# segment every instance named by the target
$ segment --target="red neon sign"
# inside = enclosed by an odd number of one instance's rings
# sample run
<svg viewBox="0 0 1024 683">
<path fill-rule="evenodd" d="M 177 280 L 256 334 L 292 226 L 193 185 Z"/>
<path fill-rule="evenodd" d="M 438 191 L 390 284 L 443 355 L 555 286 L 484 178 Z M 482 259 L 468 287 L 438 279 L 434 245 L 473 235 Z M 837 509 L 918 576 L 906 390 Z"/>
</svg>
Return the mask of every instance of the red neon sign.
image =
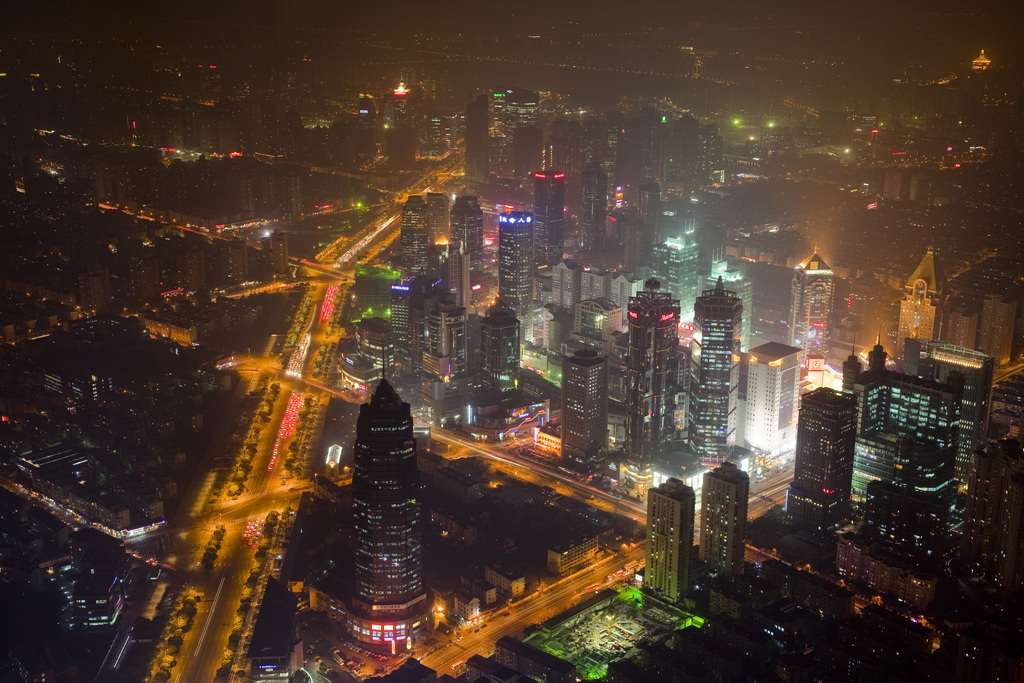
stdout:
<svg viewBox="0 0 1024 683">
<path fill-rule="evenodd" d="M 556 179 L 564 178 L 565 174 L 563 173 L 557 173 L 552 176 Z"/>
<path fill-rule="evenodd" d="M 660 321 L 664 321 L 669 320 L 674 318 L 674 313 L 669 313 L 665 314 L 661 314 Z"/>
<path fill-rule="evenodd" d="M 638 318 L 638 314 L 634 311 L 630 311 L 629 314 L 630 317 L 634 318 Z"/>
</svg>

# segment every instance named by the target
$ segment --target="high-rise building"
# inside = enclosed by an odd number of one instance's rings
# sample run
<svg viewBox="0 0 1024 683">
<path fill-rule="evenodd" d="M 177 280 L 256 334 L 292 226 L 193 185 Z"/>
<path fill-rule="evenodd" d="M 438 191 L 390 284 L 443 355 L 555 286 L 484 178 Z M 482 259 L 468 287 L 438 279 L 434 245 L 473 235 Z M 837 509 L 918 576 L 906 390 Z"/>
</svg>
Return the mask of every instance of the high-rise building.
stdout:
<svg viewBox="0 0 1024 683">
<path fill-rule="evenodd" d="M 1013 295 L 987 293 L 984 298 L 978 330 L 978 338 L 977 349 L 994 357 L 996 365 L 1005 365 L 1011 361 L 1011 354 L 1016 322 L 1018 318 L 1017 312 L 1018 298 Z"/>
<path fill-rule="evenodd" d="M 469 256 L 471 272 L 478 272 L 484 270 L 483 219 L 483 213 L 476 196 L 458 196 L 455 201 L 450 217 L 451 242 L 462 246 Z"/>
<path fill-rule="evenodd" d="M 647 519 L 647 540 L 644 585 L 669 602 L 679 602 L 689 590 L 689 580 L 695 521 L 695 494 L 693 489 L 676 478 L 669 478 L 661 485 L 650 490 L 648 494 Z"/>
<path fill-rule="evenodd" d="M 749 478 L 746 472 L 739 470 L 734 463 L 726 462 L 704 475 L 701 496 L 702 500 L 699 555 L 701 560 L 707 564 L 710 571 L 720 576 L 727 576 L 742 572 L 745 552 L 745 528 L 747 517 L 749 490 Z"/>
<path fill-rule="evenodd" d="M 391 323 L 396 363 L 403 374 L 418 380 L 422 367 L 423 351 L 426 347 L 429 310 L 435 303 L 443 298 L 442 292 L 437 289 L 426 275 L 421 274 L 413 277 L 403 279 L 400 283 L 391 285 Z"/>
<path fill-rule="evenodd" d="M 974 452 L 968 488 L 960 555 L 961 562 L 969 571 L 986 578 L 998 587 L 1005 597 L 1019 596 L 1024 589 L 1024 452 L 1019 441 L 1008 439 L 990 443 Z"/>
<path fill-rule="evenodd" d="M 794 478 L 787 495 L 787 512 L 795 522 L 819 530 L 829 530 L 840 524 L 848 515 L 852 480 L 857 424 L 857 401 L 854 396 L 823 387 L 804 394 L 800 404 Z"/>
<path fill-rule="evenodd" d="M 420 485 L 412 417 L 409 404 L 402 402 L 387 380 L 383 378 L 368 403 L 361 405 L 356 427 L 353 483 L 354 591 L 348 615 L 350 633 L 358 640 L 376 649 L 394 652 L 410 650 L 429 607 L 423 582 L 421 532 Z"/>
<path fill-rule="evenodd" d="M 652 275 L 660 280 L 664 288 L 672 293 L 680 302 L 683 320 L 688 321 L 692 320 L 693 305 L 701 291 L 701 279 L 699 273 L 699 247 L 691 234 L 666 239 L 663 243 L 654 245 L 651 263 Z"/>
<path fill-rule="evenodd" d="M 966 486 L 969 479 L 973 451 L 982 446 L 988 430 L 991 389 L 993 381 L 994 361 L 992 357 L 984 353 L 941 341 L 907 338 L 904 344 L 904 373 L 941 383 L 947 382 L 951 373 L 963 373 L 964 382 L 957 442 L 956 475 L 961 485 Z"/>
<path fill-rule="evenodd" d="M 799 397 L 801 348 L 770 342 L 751 350 L 746 358 L 747 372 L 745 439 L 748 448 L 772 456 L 780 456 L 794 450 L 797 439 L 797 414 Z"/>
<path fill-rule="evenodd" d="M 832 270 L 816 251 L 810 257 L 799 264 L 795 269 L 792 284 L 792 314 L 790 320 L 791 344 L 802 349 L 807 356 L 827 357 L 830 347 L 832 332 L 832 324 L 835 283 Z"/>
<path fill-rule="evenodd" d="M 713 289 L 716 285 L 718 278 L 722 278 L 724 286 L 735 293 L 744 302 L 739 349 L 744 352 L 748 351 L 752 338 L 753 311 L 755 306 L 753 280 L 745 275 L 743 270 L 734 266 L 729 260 L 716 260 L 711 262 L 711 274 L 705 281 L 704 289 Z"/>
<path fill-rule="evenodd" d="M 498 252 L 498 296 L 508 306 L 515 311 L 520 320 L 529 323 L 532 319 L 533 281 L 533 214 L 515 211 L 499 215 Z"/>
<path fill-rule="evenodd" d="M 465 176 L 467 182 L 480 182 L 486 180 L 489 174 L 489 143 L 490 139 L 489 122 L 489 108 L 490 98 L 486 94 L 482 94 L 473 102 L 467 105 L 466 109 L 465 158 Z"/>
<path fill-rule="evenodd" d="M 679 302 L 669 293 L 660 291 L 660 283 L 654 279 L 645 282 L 645 289 L 629 299 L 628 318 L 627 392 L 626 401 L 626 452 L 621 481 L 628 481 L 642 494 L 649 485 L 653 460 L 661 448 L 674 434 L 674 417 L 677 387 L 676 350 L 678 339 Z"/>
<path fill-rule="evenodd" d="M 400 258 L 402 267 L 409 275 L 428 269 L 428 239 L 426 223 L 427 207 L 422 195 L 413 195 L 408 198 L 403 207 L 401 220 L 400 237 Z"/>
<path fill-rule="evenodd" d="M 465 309 L 454 304 L 437 301 L 429 309 L 426 341 L 422 356 L 422 368 L 420 380 L 421 398 L 428 407 L 433 425 L 445 427 L 461 419 L 467 397 L 468 385 L 468 321 Z"/>
<path fill-rule="evenodd" d="M 552 266 L 561 261 L 564 254 L 565 175 L 565 173 L 548 170 L 534 173 L 534 255 L 536 266 Z"/>
<path fill-rule="evenodd" d="M 471 298 L 470 258 L 461 245 L 450 243 L 442 236 L 434 246 L 438 259 L 438 274 L 441 280 L 443 290 L 453 295 L 455 304 L 469 309 Z"/>
<path fill-rule="evenodd" d="M 906 436 L 934 448 L 957 447 L 964 382 L 964 372 L 954 371 L 949 373 L 944 383 L 887 370 L 885 366 L 886 351 L 877 343 L 869 354 L 868 369 L 861 372 L 851 385 L 858 400 L 858 428 L 852 492 L 855 500 L 863 501 L 869 482 L 876 480 L 888 482 L 894 481 L 899 445 Z"/>
<path fill-rule="evenodd" d="M 505 392 L 518 388 L 518 381 L 520 365 L 520 322 L 514 311 L 500 301 L 487 310 L 481 324 L 481 351 L 482 369 L 481 384 L 486 391 Z"/>
<path fill-rule="evenodd" d="M 946 284 L 944 273 L 930 247 L 925 256 L 908 279 L 904 289 L 904 297 L 900 305 L 900 314 L 898 332 L 896 341 L 898 354 L 902 357 L 904 340 L 908 338 L 927 339 L 939 339 L 941 326 Z"/>
<path fill-rule="evenodd" d="M 646 180 L 638 186 L 638 218 L 640 223 L 646 227 L 643 232 L 650 235 L 652 246 L 662 243 L 664 239 L 661 222 L 661 189 L 659 184 L 652 180 Z"/>
<path fill-rule="evenodd" d="M 444 193 L 428 193 L 426 200 L 426 225 L 428 244 L 435 244 L 442 237 L 450 241 L 450 203 L 449 196 Z"/>
<path fill-rule="evenodd" d="M 562 445 L 561 456 L 566 465 L 581 472 L 590 473 L 599 469 L 604 452 L 608 446 L 608 389 L 609 385 L 608 358 L 590 349 L 582 349 L 563 359 L 562 376 Z"/>
<path fill-rule="evenodd" d="M 689 424 L 689 443 L 705 464 L 723 463 L 734 446 L 737 423 L 737 394 L 739 382 L 739 337 L 741 332 L 743 304 L 733 291 L 725 290 L 720 278 L 715 289 L 705 291 L 696 301 L 695 307 L 693 341 L 691 348 L 691 371 L 687 413 Z"/>
<path fill-rule="evenodd" d="M 604 251 L 605 245 L 605 239 L 608 196 L 608 176 L 601 167 L 594 164 L 583 171 L 581 185 L 581 191 L 582 195 L 579 222 L 579 249 L 584 252 L 591 253 Z"/>
</svg>

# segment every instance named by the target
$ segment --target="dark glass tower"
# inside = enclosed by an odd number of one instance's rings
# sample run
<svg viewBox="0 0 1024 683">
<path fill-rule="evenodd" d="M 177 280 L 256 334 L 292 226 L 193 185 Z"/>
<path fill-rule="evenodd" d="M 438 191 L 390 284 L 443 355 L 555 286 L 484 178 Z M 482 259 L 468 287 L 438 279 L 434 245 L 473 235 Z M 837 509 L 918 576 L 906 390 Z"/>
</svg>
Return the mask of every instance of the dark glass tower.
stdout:
<svg viewBox="0 0 1024 683">
<path fill-rule="evenodd" d="M 534 238 L 535 262 L 537 266 L 554 265 L 561 261 L 564 253 L 565 173 L 548 171 L 534 173 Z"/>
<path fill-rule="evenodd" d="M 581 187 L 581 203 L 579 223 L 580 249 L 585 252 L 601 252 L 605 246 L 606 221 L 608 197 L 607 193 L 608 181 L 607 175 L 598 165 L 592 165 L 583 171 Z"/>
<path fill-rule="evenodd" d="M 489 99 L 485 93 L 479 96 L 475 101 L 467 105 L 466 112 L 466 124 L 465 143 L 466 147 L 465 172 L 467 182 L 477 182 L 485 180 L 489 174 Z"/>
<path fill-rule="evenodd" d="M 820 530 L 833 528 L 848 514 L 852 480 L 857 423 L 857 401 L 854 396 L 823 387 L 807 393 L 802 397 L 799 417 L 794 478 L 787 495 L 787 513 L 798 523 Z"/>
<path fill-rule="evenodd" d="M 402 401 L 387 380 L 383 378 L 368 403 L 360 407 L 354 451 L 353 514 L 355 553 L 354 592 L 349 623 L 355 637 L 380 648 L 394 651 L 411 648 L 414 631 L 428 608 L 422 574 L 420 514 L 420 486 L 412 418 L 409 404 Z"/>
<path fill-rule="evenodd" d="M 533 288 L 533 243 L 534 223 L 532 214 L 525 212 L 510 212 L 498 216 L 499 227 L 498 270 L 498 292 L 500 300 L 514 311 L 519 319 L 531 323 Z"/>
<path fill-rule="evenodd" d="M 482 384 L 485 390 L 505 393 L 518 387 L 520 355 L 520 323 L 513 311 L 499 302 L 487 310 L 481 325 Z"/>
<path fill-rule="evenodd" d="M 470 268 L 472 272 L 478 272 L 484 270 L 483 255 L 483 213 L 476 196 L 458 196 L 455 201 L 450 217 L 451 243 L 457 247 L 461 245 L 470 258 Z"/>
<path fill-rule="evenodd" d="M 411 195 L 403 205 L 400 233 L 400 258 L 402 267 L 410 274 L 428 269 L 427 205 L 422 195 Z"/>
<path fill-rule="evenodd" d="M 731 291 L 725 290 L 720 276 L 715 290 L 706 290 L 696 301 L 695 308 L 689 400 L 689 443 L 705 464 L 724 462 L 735 443 L 735 432 L 737 424 L 737 395 L 739 380 L 739 349 L 742 326 L 742 301 Z"/>
<path fill-rule="evenodd" d="M 626 433 L 626 454 L 622 477 L 642 494 L 650 484 L 652 460 L 660 449 L 674 435 L 674 417 L 678 379 L 676 354 L 678 342 L 679 302 L 673 298 L 671 293 L 660 291 L 660 281 L 652 279 L 645 282 L 645 290 L 630 298 L 628 311 L 629 341 L 627 364 Z"/>
</svg>

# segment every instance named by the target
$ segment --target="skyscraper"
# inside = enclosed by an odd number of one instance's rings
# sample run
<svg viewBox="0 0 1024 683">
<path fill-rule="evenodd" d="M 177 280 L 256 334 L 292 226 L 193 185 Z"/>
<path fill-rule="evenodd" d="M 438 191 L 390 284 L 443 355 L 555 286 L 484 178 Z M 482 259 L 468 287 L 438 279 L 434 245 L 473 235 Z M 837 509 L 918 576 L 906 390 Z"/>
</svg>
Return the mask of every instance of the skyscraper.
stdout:
<svg viewBox="0 0 1024 683">
<path fill-rule="evenodd" d="M 483 213 L 476 196 L 458 196 L 450 215 L 450 241 L 455 244 L 461 245 L 469 256 L 471 272 L 478 272 L 484 270 L 483 255 Z"/>
<path fill-rule="evenodd" d="M 805 354 L 826 357 L 830 348 L 834 293 L 834 280 L 832 270 L 816 251 L 810 257 L 799 264 L 795 269 L 792 284 L 792 312 L 790 322 L 791 344 L 804 350 Z"/>
<path fill-rule="evenodd" d="M 689 580 L 695 521 L 695 494 L 692 488 L 675 478 L 669 478 L 661 485 L 649 491 L 647 511 L 647 540 L 644 585 L 665 599 L 674 602 L 679 602 L 689 590 Z"/>
<path fill-rule="evenodd" d="M 797 414 L 799 397 L 800 371 L 799 361 L 801 350 L 795 347 L 770 342 L 751 350 L 747 358 L 747 406 L 744 432 L 747 448 L 774 456 L 783 455 L 795 449 L 797 438 Z"/>
<path fill-rule="evenodd" d="M 986 578 L 999 587 L 1000 592 L 1007 596 L 1019 595 L 1024 589 L 1024 479 L 1024 454 L 1018 441 L 1008 439 L 992 443 L 974 452 L 970 478 L 968 485 L 960 558 L 969 571 Z"/>
<path fill-rule="evenodd" d="M 605 245 L 606 219 L 608 198 L 607 194 L 608 176 L 600 166 L 593 164 L 582 173 L 581 191 L 582 195 L 579 222 L 579 231 L 580 235 L 579 248 L 584 252 L 590 253 L 604 251 Z"/>
<path fill-rule="evenodd" d="M 402 402 L 387 380 L 383 378 L 368 403 L 360 407 L 354 451 L 353 500 L 353 527 L 355 564 L 354 591 L 348 616 L 350 632 L 358 640 L 376 649 L 394 652 L 411 649 L 416 632 L 428 609 L 427 597 L 422 578 L 420 488 L 410 404 Z"/>
<path fill-rule="evenodd" d="M 497 392 L 506 392 L 517 388 L 520 364 L 520 323 L 514 311 L 506 306 L 500 301 L 487 310 L 481 324 L 481 345 L 482 373 L 481 382 L 484 389 Z"/>
<path fill-rule="evenodd" d="M 728 461 L 704 475 L 702 490 L 702 501 L 699 556 L 702 561 L 707 563 L 710 570 L 719 576 L 727 576 L 742 571 L 745 551 L 745 526 L 747 517 L 749 490 L 749 476 Z"/>
<path fill-rule="evenodd" d="M 923 340 L 907 338 L 904 345 L 904 370 L 906 374 L 943 383 L 947 381 L 952 372 L 963 373 L 964 383 L 957 440 L 956 475 L 961 485 L 966 486 L 969 479 L 973 451 L 982 446 L 988 430 L 989 407 L 995 360 L 987 354 L 945 342 L 933 340 Z"/>
<path fill-rule="evenodd" d="M 724 462 L 735 443 L 735 435 L 737 424 L 737 395 L 739 380 L 739 362 L 738 347 L 741 330 L 743 304 L 733 291 L 725 290 L 720 277 L 714 290 L 706 290 L 696 301 L 695 307 L 693 341 L 691 348 L 691 368 L 688 407 L 689 435 L 690 445 L 706 464 Z"/>
<path fill-rule="evenodd" d="M 533 215 L 526 212 L 510 212 L 499 215 L 498 252 L 498 297 L 514 311 L 520 320 L 530 324 L 532 320 L 533 276 Z"/>
<path fill-rule="evenodd" d="M 534 254 L 536 266 L 554 265 L 561 261 L 564 254 L 565 175 L 565 173 L 548 170 L 534 173 Z"/>
<path fill-rule="evenodd" d="M 450 240 L 450 202 L 447 193 L 427 193 L 426 204 L 426 224 L 428 244 L 436 244 L 441 237 Z"/>
<path fill-rule="evenodd" d="M 752 279 L 744 273 L 745 267 L 742 262 L 735 267 L 728 259 L 711 261 L 711 274 L 705 281 L 704 289 L 713 289 L 719 277 L 723 279 L 723 285 L 735 293 L 745 304 L 743 308 L 739 350 L 748 352 L 752 337 L 753 312 L 754 308 L 754 291 Z"/>
<path fill-rule="evenodd" d="M 678 343 L 679 302 L 668 292 L 661 292 L 659 280 L 652 279 L 645 282 L 645 289 L 629 299 L 626 416 L 626 453 L 623 465 L 623 478 L 634 486 L 642 494 L 650 484 L 652 461 L 660 449 L 673 436 L 677 386 L 676 348 Z"/>
<path fill-rule="evenodd" d="M 683 320 L 692 320 L 693 303 L 701 293 L 699 267 L 699 247 L 691 234 L 666 239 L 663 243 L 654 245 L 651 263 L 652 274 L 659 279 L 667 290 L 672 292 L 680 302 Z"/>
<path fill-rule="evenodd" d="M 467 182 L 482 182 L 489 176 L 489 143 L 490 139 L 489 122 L 489 105 L 490 99 L 486 94 L 482 94 L 474 101 L 466 106 L 465 161 L 465 176 Z"/>
<path fill-rule="evenodd" d="M 908 279 L 904 289 L 904 298 L 901 302 L 898 332 L 896 341 L 898 356 L 902 358 L 904 340 L 908 338 L 927 339 L 938 339 L 941 326 L 946 284 L 944 273 L 930 247 L 923 259 Z"/>
<path fill-rule="evenodd" d="M 855 397 L 823 387 L 804 394 L 800 405 L 794 478 L 787 495 L 787 512 L 794 521 L 818 530 L 828 530 L 838 525 L 848 514 L 852 479 L 857 423 L 857 402 Z"/>
<path fill-rule="evenodd" d="M 429 309 L 426 342 L 422 356 L 422 368 L 420 380 L 421 397 L 429 409 L 432 423 L 437 426 L 447 427 L 451 422 L 459 422 L 468 392 L 468 321 L 465 309 L 455 304 L 438 301 Z"/>
<path fill-rule="evenodd" d="M 427 207 L 422 195 L 411 195 L 403 205 L 400 233 L 400 253 L 401 265 L 406 272 L 411 274 L 421 270 L 426 270 L 428 266 L 428 240 L 426 223 Z"/>
<path fill-rule="evenodd" d="M 608 446 L 608 359 L 589 349 L 582 349 L 563 359 L 562 378 L 562 458 L 566 465 L 582 472 L 589 473 L 599 470 L 602 455 Z"/>
</svg>

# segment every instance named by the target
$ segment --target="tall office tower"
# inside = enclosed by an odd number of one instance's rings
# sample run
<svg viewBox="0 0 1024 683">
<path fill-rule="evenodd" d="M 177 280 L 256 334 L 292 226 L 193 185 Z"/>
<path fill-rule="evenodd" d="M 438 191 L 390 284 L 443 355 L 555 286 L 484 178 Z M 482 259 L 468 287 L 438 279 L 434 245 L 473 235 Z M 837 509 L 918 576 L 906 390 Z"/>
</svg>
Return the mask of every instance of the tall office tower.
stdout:
<svg viewBox="0 0 1024 683">
<path fill-rule="evenodd" d="M 689 590 L 690 584 L 689 579 L 695 522 L 695 494 L 693 489 L 676 478 L 669 478 L 663 484 L 649 490 L 647 512 L 647 540 L 644 585 L 669 602 L 680 602 Z"/>
<path fill-rule="evenodd" d="M 582 267 L 573 261 L 569 260 L 562 260 L 551 269 L 552 279 L 552 302 L 557 308 L 572 313 L 580 300 L 581 277 L 584 271 Z"/>
<path fill-rule="evenodd" d="M 428 265 L 428 243 L 426 222 L 427 208 L 423 195 L 413 195 L 408 198 L 403 207 L 401 220 L 400 237 L 400 258 L 402 268 L 409 274 L 427 270 Z"/>
<path fill-rule="evenodd" d="M 361 163 L 375 159 L 377 152 L 376 144 L 377 140 L 377 105 L 372 95 L 360 94 L 357 103 L 357 114 L 355 124 L 355 137 L 354 144 L 356 157 Z"/>
<path fill-rule="evenodd" d="M 486 94 L 482 94 L 473 102 L 467 105 L 466 109 L 465 158 L 465 176 L 467 182 L 480 182 L 486 180 L 489 174 L 489 144 L 490 140 L 489 119 L 489 107 L 490 99 Z"/>
<path fill-rule="evenodd" d="M 283 274 L 288 272 L 289 262 L 289 257 L 288 234 L 280 230 L 274 230 L 269 239 L 269 247 L 270 251 L 269 262 L 271 267 L 271 271 L 276 274 Z"/>
<path fill-rule="evenodd" d="M 444 269 L 441 274 L 446 291 L 454 295 L 454 302 L 458 305 L 468 309 L 471 303 L 470 256 L 461 245 L 447 244 L 445 248 Z"/>
<path fill-rule="evenodd" d="M 468 321 L 465 309 L 454 304 L 437 301 L 429 310 L 426 344 L 422 354 L 422 369 L 420 379 L 420 392 L 423 403 L 427 406 L 432 424 L 441 427 L 447 427 L 460 421 L 468 395 Z"/>
<path fill-rule="evenodd" d="M 776 456 L 783 455 L 795 449 L 797 438 L 797 414 L 799 397 L 801 348 L 771 342 L 752 349 L 747 357 L 747 407 L 745 423 L 745 436 L 747 447 L 758 452 Z"/>
<path fill-rule="evenodd" d="M 516 132 L 519 128 L 535 126 L 538 122 L 539 100 L 539 93 L 518 87 L 514 87 L 495 94 L 502 94 L 503 103 L 501 107 L 501 113 L 505 134 L 512 138 L 508 141 L 513 143 Z"/>
<path fill-rule="evenodd" d="M 409 404 L 402 402 L 387 380 L 383 378 L 368 403 L 361 405 L 356 430 L 353 483 L 354 591 L 348 615 L 350 632 L 357 640 L 376 649 L 394 652 L 411 649 L 420 623 L 424 622 L 429 607 L 422 577 L 420 486 L 412 417 Z"/>
<path fill-rule="evenodd" d="M 1004 365 L 1010 363 L 1015 326 L 1017 319 L 1017 297 L 1013 295 L 987 293 L 984 298 L 978 332 L 978 339 L 977 348 L 993 357 L 997 365 Z"/>
<path fill-rule="evenodd" d="M 692 114 L 685 114 L 674 124 L 672 137 L 673 141 L 673 166 L 685 176 L 693 176 L 696 172 L 698 157 L 698 144 L 700 124 Z"/>
<path fill-rule="evenodd" d="M 486 391 L 505 393 L 517 388 L 520 368 L 520 323 L 514 311 L 500 301 L 487 310 L 481 324 L 481 351 L 482 369 L 481 384 Z"/>
<path fill-rule="evenodd" d="M 546 168 L 561 168 L 566 174 L 565 196 L 567 216 L 578 216 L 580 207 L 580 181 L 585 162 L 585 149 L 583 143 L 583 131 L 579 121 L 572 121 L 559 117 L 550 126 L 545 160 Z"/>
<path fill-rule="evenodd" d="M 660 292 L 660 283 L 654 279 L 646 280 L 644 290 L 629 299 L 625 454 L 620 481 L 628 481 L 642 496 L 649 487 L 652 475 L 651 467 L 662 446 L 673 437 L 677 386 L 676 350 L 678 339 L 679 302 L 668 292 Z"/>
<path fill-rule="evenodd" d="M 515 178 L 525 178 L 543 163 L 543 132 L 539 126 L 518 126 L 514 131 L 513 139 L 508 143 L 508 163 L 505 169 L 505 174 Z"/>
<path fill-rule="evenodd" d="M 580 342 L 604 354 L 610 354 L 615 343 L 614 333 L 621 331 L 622 310 L 607 297 L 601 297 L 597 299 L 582 301 L 576 306 L 573 324 L 572 339 Z"/>
<path fill-rule="evenodd" d="M 528 324 L 532 321 L 533 277 L 533 217 L 531 213 L 515 211 L 499 215 L 498 252 L 498 295 L 501 301 L 514 310 L 518 318 Z"/>
<path fill-rule="evenodd" d="M 691 234 L 666 239 L 663 243 L 654 246 L 651 262 L 652 275 L 660 280 L 665 288 L 676 296 L 680 304 L 684 321 L 691 321 L 693 306 L 701 292 L 701 279 L 699 273 L 699 246 L 692 238 Z"/>
<path fill-rule="evenodd" d="M 853 383 L 853 391 L 858 399 L 858 428 L 852 492 L 854 500 L 863 501 L 869 482 L 876 480 L 889 483 L 894 480 L 899 444 L 904 438 L 909 437 L 932 446 L 957 448 L 964 383 L 964 372 L 951 371 L 943 383 L 895 372 L 885 369 L 885 350 L 877 343 L 869 354 L 868 369 L 860 373 Z"/>
<path fill-rule="evenodd" d="M 944 341 L 967 348 L 974 349 L 978 347 L 979 329 L 983 303 L 975 294 L 964 292 L 955 292 L 950 301 L 948 315 L 944 318 L 942 333 Z"/>
<path fill-rule="evenodd" d="M 608 176 L 600 166 L 593 164 L 583 171 L 581 183 L 581 207 L 579 217 L 579 249 L 586 253 L 602 252 L 605 247 L 606 220 L 608 199 Z"/>
<path fill-rule="evenodd" d="M 857 424 L 857 401 L 854 396 L 823 387 L 804 394 L 800 404 L 794 477 L 787 494 L 787 514 L 798 523 L 822 531 L 833 529 L 846 519 L 848 514 L 853 470 Z"/>
<path fill-rule="evenodd" d="M 726 462 L 704 475 L 701 497 L 702 501 L 699 558 L 707 563 L 710 571 L 720 576 L 728 576 L 742 571 L 745 551 L 745 526 L 747 517 L 749 490 L 749 478 L 746 472 L 739 470 L 735 464 Z"/>
<path fill-rule="evenodd" d="M 421 104 L 418 96 L 401 85 L 383 98 L 384 145 L 390 168 L 400 170 L 409 170 L 414 166 L 421 123 Z"/>
<path fill-rule="evenodd" d="M 644 232 L 650 234 L 650 244 L 655 245 L 662 243 L 665 237 L 661 232 L 661 189 L 659 184 L 652 180 L 646 180 L 638 187 L 638 218 L 641 225 L 645 226 Z"/>
<path fill-rule="evenodd" d="M 904 340 L 908 338 L 927 339 L 936 339 L 940 336 L 946 281 L 941 267 L 935 257 L 930 247 L 925 256 L 908 279 L 904 289 L 904 298 L 901 302 L 897 341 L 897 352 L 902 359 Z"/>
<path fill-rule="evenodd" d="M 433 245 L 442 237 L 450 241 L 450 204 L 449 195 L 442 193 L 428 193 L 426 200 L 426 224 L 428 243 Z"/>
<path fill-rule="evenodd" d="M 476 196 L 460 196 L 456 199 L 450 215 L 451 236 L 450 241 L 455 244 L 461 245 L 469 256 L 471 272 L 479 272 L 484 270 L 483 213 Z"/>
<path fill-rule="evenodd" d="M 419 380 L 428 330 L 428 312 L 435 302 L 444 298 L 426 275 L 419 274 L 412 277 L 403 279 L 401 283 L 391 285 L 391 326 L 395 351 L 395 361 L 403 375 Z"/>
<path fill-rule="evenodd" d="M 955 524 L 952 520 L 957 489 L 955 477 L 955 450 L 950 446 L 912 437 L 904 437 L 897 442 L 893 481 L 871 481 L 866 490 L 864 523 L 863 532 L 873 536 L 905 556 L 921 559 L 950 557 L 954 549 L 953 543 Z"/>
<path fill-rule="evenodd" d="M 565 173 L 548 170 L 534 173 L 534 258 L 537 266 L 553 266 L 562 260 L 564 252 Z"/>
<path fill-rule="evenodd" d="M 968 488 L 960 553 L 960 560 L 968 570 L 993 582 L 1006 597 L 1018 596 L 1024 588 L 1024 482 L 1024 452 L 1019 441 L 1008 439 L 990 443 L 974 452 Z"/>
<path fill-rule="evenodd" d="M 988 421 L 991 391 L 995 363 L 992 357 L 984 353 L 945 342 L 932 340 L 906 339 L 905 343 L 904 360 L 904 373 L 941 383 L 947 382 L 951 373 L 962 372 L 964 383 L 957 443 L 956 476 L 962 486 L 966 486 L 969 479 L 973 451 L 983 446 L 988 429 Z"/>
<path fill-rule="evenodd" d="M 832 325 L 834 293 L 834 280 L 832 270 L 816 251 L 813 255 L 799 264 L 795 269 L 792 284 L 792 312 L 790 320 L 791 344 L 804 350 L 807 356 L 826 357 L 829 351 L 832 334 Z"/>
<path fill-rule="evenodd" d="M 724 462 L 735 443 L 735 435 L 737 424 L 737 394 L 739 382 L 739 337 L 741 332 L 743 304 L 733 291 L 725 290 L 721 278 L 714 290 L 706 290 L 696 301 L 695 307 L 693 341 L 691 348 L 691 369 L 688 408 L 689 444 L 705 464 Z"/>
<path fill-rule="evenodd" d="M 851 348 L 851 353 L 842 364 L 842 391 L 846 394 L 855 394 L 855 387 L 857 378 L 863 371 L 863 365 L 856 354 L 855 349 Z"/>
<path fill-rule="evenodd" d="M 704 289 L 712 289 L 716 285 L 718 277 L 722 278 L 724 286 L 733 291 L 745 303 L 743 311 L 740 339 L 740 350 L 745 352 L 749 350 L 752 332 L 754 301 L 754 293 L 753 280 L 745 275 L 743 270 L 736 268 L 727 260 L 714 260 L 711 264 L 711 274 L 705 281 Z"/>
<path fill-rule="evenodd" d="M 697 180 L 702 183 L 706 182 L 723 169 L 723 138 L 719 135 L 715 123 L 700 128 L 697 138 Z M 722 178 L 715 178 L 717 182 Z"/>
<path fill-rule="evenodd" d="M 609 372 L 608 358 L 590 349 L 582 349 L 563 359 L 562 376 L 562 459 L 567 466 L 584 473 L 594 473 L 600 469 L 603 455 L 608 446 L 608 398 Z"/>
</svg>

